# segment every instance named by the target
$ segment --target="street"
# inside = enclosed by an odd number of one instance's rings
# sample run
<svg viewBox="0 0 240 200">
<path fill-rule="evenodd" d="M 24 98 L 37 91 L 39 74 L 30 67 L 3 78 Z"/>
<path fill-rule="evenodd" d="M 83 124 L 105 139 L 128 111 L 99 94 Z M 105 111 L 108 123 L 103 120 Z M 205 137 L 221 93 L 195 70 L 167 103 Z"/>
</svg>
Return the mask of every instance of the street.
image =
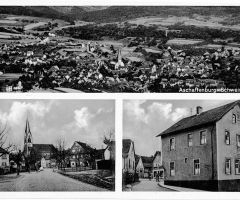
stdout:
<svg viewBox="0 0 240 200">
<path fill-rule="evenodd" d="M 139 179 L 140 181 L 141 182 L 135 185 L 133 185 L 132 190 L 133 191 L 152 191 L 169 192 L 173 192 L 172 190 L 165 188 L 159 186 L 155 179 L 152 179 L 151 181 L 148 179 Z"/>
<path fill-rule="evenodd" d="M 108 191 L 108 190 L 101 188 L 88 184 L 69 178 L 58 173 L 53 171 L 52 169 L 44 169 L 44 171 L 38 172 L 31 172 L 30 174 L 25 172 L 21 173 L 20 172 L 20 177 L 15 174 L 0 176 L 0 191 Z"/>
</svg>

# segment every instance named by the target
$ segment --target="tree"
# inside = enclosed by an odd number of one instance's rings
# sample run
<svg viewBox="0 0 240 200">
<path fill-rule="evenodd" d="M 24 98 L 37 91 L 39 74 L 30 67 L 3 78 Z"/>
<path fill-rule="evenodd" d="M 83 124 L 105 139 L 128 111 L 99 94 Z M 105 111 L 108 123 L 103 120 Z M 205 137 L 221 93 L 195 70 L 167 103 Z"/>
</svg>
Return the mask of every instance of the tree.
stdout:
<svg viewBox="0 0 240 200">
<path fill-rule="evenodd" d="M 66 150 L 66 141 L 62 139 L 58 139 L 56 143 L 56 148 L 54 150 L 54 154 L 53 152 L 52 158 L 56 159 L 57 166 L 61 168 L 66 167 L 67 163 L 67 162 L 69 159 L 70 155 L 70 151 L 68 150 Z"/>
<path fill-rule="evenodd" d="M 19 175 L 20 171 L 20 167 L 22 164 L 23 159 L 23 155 L 21 151 L 22 150 L 19 150 L 17 145 L 14 145 L 14 147 L 13 151 L 10 155 L 10 159 L 14 161 L 17 165 L 17 175 Z"/>
<path fill-rule="evenodd" d="M 24 156 L 25 160 L 26 168 L 27 166 L 30 167 L 30 165 L 34 165 L 36 169 L 36 163 L 37 163 L 41 160 L 42 156 L 37 149 L 33 148 L 32 148 L 29 155 L 26 155 Z"/>
<path fill-rule="evenodd" d="M 13 146 L 13 144 L 12 143 L 6 144 L 7 143 L 8 135 L 8 134 L 10 130 L 11 129 L 7 127 L 7 125 L 6 123 L 4 127 L 1 131 L 1 127 L 0 130 L 0 147 L 7 151 L 8 152 Z M 0 153 L 0 157 L 5 154 L 6 153 Z"/>
<path fill-rule="evenodd" d="M 106 144 L 108 146 L 111 142 L 115 140 L 115 130 L 114 129 L 110 129 L 110 130 L 106 132 L 106 130 L 102 139 L 104 144 Z"/>
</svg>

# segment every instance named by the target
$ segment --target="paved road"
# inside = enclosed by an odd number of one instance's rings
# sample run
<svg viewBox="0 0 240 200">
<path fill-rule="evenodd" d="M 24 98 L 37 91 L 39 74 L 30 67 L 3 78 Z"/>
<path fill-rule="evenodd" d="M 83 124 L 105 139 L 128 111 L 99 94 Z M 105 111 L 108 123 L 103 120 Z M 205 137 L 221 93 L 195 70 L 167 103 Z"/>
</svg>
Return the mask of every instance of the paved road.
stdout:
<svg viewBox="0 0 240 200">
<path fill-rule="evenodd" d="M 168 192 L 172 192 L 174 191 L 166 188 L 164 188 L 159 186 L 155 179 L 152 179 L 151 181 L 148 179 L 140 179 L 140 183 L 137 184 L 132 187 L 132 191 L 153 191 Z"/>
<path fill-rule="evenodd" d="M 25 173 L 20 173 L 20 176 L 16 176 L 16 174 L 7 175 L 3 176 L 0 176 L 0 191 L 108 191 L 108 190 L 101 188 L 88 184 L 72 179 L 52 171 L 52 169 L 45 169 L 45 170 L 38 173 L 37 172 Z"/>
</svg>

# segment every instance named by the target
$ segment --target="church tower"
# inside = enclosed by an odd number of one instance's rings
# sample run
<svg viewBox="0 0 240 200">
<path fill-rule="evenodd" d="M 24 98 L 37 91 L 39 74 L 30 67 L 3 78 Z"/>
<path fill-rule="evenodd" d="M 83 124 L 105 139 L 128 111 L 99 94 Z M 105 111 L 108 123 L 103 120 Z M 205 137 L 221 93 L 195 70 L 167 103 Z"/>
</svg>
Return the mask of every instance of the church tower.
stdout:
<svg viewBox="0 0 240 200">
<path fill-rule="evenodd" d="M 30 154 L 30 150 L 33 146 L 33 140 L 31 132 L 29 122 L 27 117 L 25 130 L 24 141 L 24 151 L 25 155 L 29 155 Z"/>
</svg>

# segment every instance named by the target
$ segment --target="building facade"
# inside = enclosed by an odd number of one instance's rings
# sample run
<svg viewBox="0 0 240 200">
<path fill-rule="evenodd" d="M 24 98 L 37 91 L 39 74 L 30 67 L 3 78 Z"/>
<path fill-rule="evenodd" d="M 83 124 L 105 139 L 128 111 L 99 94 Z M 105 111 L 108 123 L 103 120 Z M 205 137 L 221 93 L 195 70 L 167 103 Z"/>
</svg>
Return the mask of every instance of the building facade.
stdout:
<svg viewBox="0 0 240 200">
<path fill-rule="evenodd" d="M 153 158 L 151 157 L 140 156 L 138 163 L 136 167 L 136 170 L 138 174 L 139 178 L 148 178 L 150 174 L 152 177 L 152 169 L 153 167 L 152 162 Z"/>
<path fill-rule="evenodd" d="M 37 160 L 38 165 L 40 165 L 44 168 L 51 168 L 56 166 L 56 159 L 53 158 L 53 155 L 55 151 L 55 146 L 54 148 L 53 144 L 34 144 L 33 141 L 33 137 L 30 129 L 30 125 L 28 120 L 27 118 L 26 122 L 24 138 L 24 143 L 23 152 L 24 160 L 22 163 L 22 167 L 24 168 L 26 164 L 26 158 L 28 158 L 32 156 L 34 156 L 38 159 Z M 36 166 L 31 166 L 31 168 L 34 168 Z"/>
<path fill-rule="evenodd" d="M 0 147 L 0 174 L 3 173 L 10 171 L 10 166 L 9 157 L 9 153 L 4 149 Z"/>
<path fill-rule="evenodd" d="M 156 178 L 156 175 L 159 174 L 162 179 L 164 175 L 164 169 L 162 165 L 162 158 L 161 153 L 160 151 L 156 151 L 156 152 L 153 158 L 152 165 L 153 169 L 152 167 L 152 174 L 153 178 Z"/>
<path fill-rule="evenodd" d="M 185 118 L 181 120 L 160 134 L 162 141 L 162 163 L 165 170 L 164 177 L 165 184 L 187 187 L 215 191 L 240 191 L 239 182 L 240 184 L 240 125 L 240 105 L 239 101 L 238 101 L 204 112 L 198 106 L 196 115 Z"/>
<path fill-rule="evenodd" d="M 92 155 L 94 151 L 90 146 L 85 143 L 79 142 L 80 141 L 75 141 L 72 146 L 70 150 L 71 154 L 70 159 L 70 167 L 91 167 L 91 165 Z"/>
<path fill-rule="evenodd" d="M 128 173 L 135 174 L 135 167 L 136 169 L 135 160 L 135 155 L 134 142 L 132 140 L 128 139 L 123 139 L 122 157 L 122 167 L 123 173 L 127 172 Z"/>
</svg>

